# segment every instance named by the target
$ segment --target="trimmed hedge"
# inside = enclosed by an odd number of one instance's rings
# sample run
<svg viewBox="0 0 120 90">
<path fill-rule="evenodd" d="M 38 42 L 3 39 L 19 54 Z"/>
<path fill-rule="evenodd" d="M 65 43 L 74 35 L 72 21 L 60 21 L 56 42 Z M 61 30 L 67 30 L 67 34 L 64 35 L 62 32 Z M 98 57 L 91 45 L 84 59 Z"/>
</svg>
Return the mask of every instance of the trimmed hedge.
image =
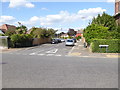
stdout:
<svg viewBox="0 0 120 90">
<path fill-rule="evenodd" d="M 92 51 L 92 52 L 96 52 L 105 53 L 106 52 L 106 48 L 101 48 L 103 49 L 99 48 L 99 45 L 109 45 L 108 49 L 108 53 L 120 53 L 120 46 L 119 48 L 120 43 L 120 39 L 94 39 L 93 41 L 92 39 L 91 46 L 90 44 Z"/>
</svg>

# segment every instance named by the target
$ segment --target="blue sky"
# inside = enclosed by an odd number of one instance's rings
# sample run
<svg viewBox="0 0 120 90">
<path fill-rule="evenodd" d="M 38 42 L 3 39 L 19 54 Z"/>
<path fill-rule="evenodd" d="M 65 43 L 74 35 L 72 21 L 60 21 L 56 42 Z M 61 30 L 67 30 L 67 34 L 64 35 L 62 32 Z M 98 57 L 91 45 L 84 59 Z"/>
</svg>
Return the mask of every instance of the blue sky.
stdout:
<svg viewBox="0 0 120 90">
<path fill-rule="evenodd" d="M 41 27 L 50 28 L 58 29 L 62 28 L 62 31 L 66 31 L 70 28 L 79 29 L 84 28 L 88 25 L 89 21 L 91 21 L 92 18 L 97 16 L 97 14 L 101 14 L 105 11 L 107 13 L 111 15 L 114 15 L 114 3 L 106 2 L 25 2 L 17 4 L 17 1 L 16 3 L 10 2 L 2 2 L 2 10 L 2 14 L 0 18 L 0 23 L 3 24 L 8 23 L 6 24 L 18 25 L 17 23 L 18 21 L 25 25 L 29 28 L 33 27 L 33 26 L 37 27 Z M 25 0 L 21 0 L 23 1 Z"/>
</svg>

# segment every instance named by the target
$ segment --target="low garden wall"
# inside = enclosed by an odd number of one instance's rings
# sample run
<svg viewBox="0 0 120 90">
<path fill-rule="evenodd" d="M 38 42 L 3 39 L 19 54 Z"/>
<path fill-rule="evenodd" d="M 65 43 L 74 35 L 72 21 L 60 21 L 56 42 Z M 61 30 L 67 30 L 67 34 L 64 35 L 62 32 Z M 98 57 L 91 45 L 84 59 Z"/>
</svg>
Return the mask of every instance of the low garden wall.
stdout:
<svg viewBox="0 0 120 90">
<path fill-rule="evenodd" d="M 8 36 L 0 36 L 0 49 L 8 48 Z"/>
</svg>

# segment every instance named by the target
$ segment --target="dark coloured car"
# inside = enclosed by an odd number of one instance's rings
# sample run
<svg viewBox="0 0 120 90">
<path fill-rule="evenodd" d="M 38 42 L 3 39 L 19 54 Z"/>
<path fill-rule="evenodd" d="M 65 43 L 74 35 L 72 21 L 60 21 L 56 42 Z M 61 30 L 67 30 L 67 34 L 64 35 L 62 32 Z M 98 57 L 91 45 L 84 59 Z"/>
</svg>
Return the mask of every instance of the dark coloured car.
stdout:
<svg viewBox="0 0 120 90">
<path fill-rule="evenodd" d="M 74 37 L 73 39 L 76 44 L 77 41 Z"/>
<path fill-rule="evenodd" d="M 56 39 L 52 39 L 51 44 L 58 44 L 58 40 Z"/>
<path fill-rule="evenodd" d="M 57 41 L 58 39 L 58 43 L 61 43 L 61 39 L 58 38 Z"/>
</svg>

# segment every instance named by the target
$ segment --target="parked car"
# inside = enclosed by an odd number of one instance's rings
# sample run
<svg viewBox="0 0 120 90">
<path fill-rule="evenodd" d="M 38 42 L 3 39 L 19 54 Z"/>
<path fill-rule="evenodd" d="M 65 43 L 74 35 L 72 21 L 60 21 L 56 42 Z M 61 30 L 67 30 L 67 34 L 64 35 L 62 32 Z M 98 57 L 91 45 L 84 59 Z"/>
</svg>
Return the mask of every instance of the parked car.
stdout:
<svg viewBox="0 0 120 90">
<path fill-rule="evenodd" d="M 57 43 L 61 43 L 61 39 L 57 38 L 55 39 L 59 42 Z"/>
<path fill-rule="evenodd" d="M 56 39 L 52 39 L 51 44 L 58 44 L 58 40 Z"/>
<path fill-rule="evenodd" d="M 72 39 L 67 39 L 65 45 L 68 46 L 74 46 L 74 40 Z"/>
<path fill-rule="evenodd" d="M 74 37 L 73 39 L 76 44 L 77 41 Z"/>
<path fill-rule="evenodd" d="M 65 42 L 65 40 L 63 39 L 59 39 L 62 41 L 60 42 Z"/>
</svg>

